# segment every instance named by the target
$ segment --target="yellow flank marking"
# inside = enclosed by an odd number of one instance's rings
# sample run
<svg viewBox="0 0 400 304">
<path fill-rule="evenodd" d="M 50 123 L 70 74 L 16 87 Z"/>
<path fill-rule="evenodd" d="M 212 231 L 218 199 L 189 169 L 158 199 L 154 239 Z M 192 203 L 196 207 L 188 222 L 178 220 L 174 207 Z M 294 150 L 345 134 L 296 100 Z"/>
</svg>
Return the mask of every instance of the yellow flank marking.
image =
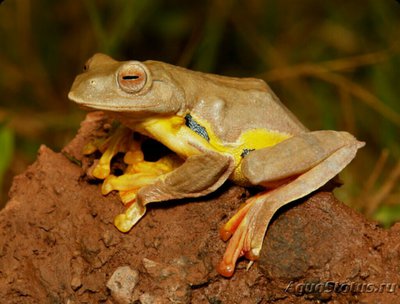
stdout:
<svg viewBox="0 0 400 304">
<path fill-rule="evenodd" d="M 211 125 L 206 121 L 200 119 L 191 113 L 194 120 L 206 129 L 210 140 L 208 141 L 185 125 L 185 119 L 179 116 L 165 117 L 148 119 L 140 123 L 137 128 L 138 132 L 147 134 L 163 144 L 184 158 L 207 151 L 214 151 L 219 153 L 231 155 L 234 159 L 235 163 L 235 170 L 231 176 L 230 179 L 239 184 L 246 184 L 246 181 L 240 170 L 240 164 L 242 159 L 241 155 L 245 149 L 252 150 L 272 146 L 290 137 L 290 134 L 276 132 L 263 129 L 255 129 L 244 132 L 235 142 L 229 143 L 223 142 L 215 133 Z"/>
<path fill-rule="evenodd" d="M 193 155 L 200 154 L 205 150 L 213 150 L 208 142 L 185 125 L 185 118 L 178 116 L 174 116 L 170 117 L 158 117 L 145 120 L 136 125 L 135 128 L 138 132 L 148 135 L 163 144 L 183 158 L 186 158 Z"/>
</svg>

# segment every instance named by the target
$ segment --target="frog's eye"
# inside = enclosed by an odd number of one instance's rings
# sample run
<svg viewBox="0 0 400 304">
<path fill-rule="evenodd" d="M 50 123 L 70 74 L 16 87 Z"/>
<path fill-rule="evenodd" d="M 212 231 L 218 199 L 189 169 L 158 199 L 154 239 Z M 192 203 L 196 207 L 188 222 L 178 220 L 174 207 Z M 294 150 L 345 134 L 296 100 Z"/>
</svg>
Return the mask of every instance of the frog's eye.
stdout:
<svg viewBox="0 0 400 304">
<path fill-rule="evenodd" d="M 90 66 L 93 60 L 93 56 L 92 58 L 88 59 L 84 65 L 83 68 L 83 72 L 85 72 L 89 70 L 90 68 Z"/>
<path fill-rule="evenodd" d="M 119 85 L 122 90 L 128 93 L 136 93 L 140 91 L 145 85 L 147 80 L 147 76 L 145 68 L 140 63 L 136 62 L 134 63 L 128 63 L 123 65 L 118 72 L 117 79 Z"/>
</svg>

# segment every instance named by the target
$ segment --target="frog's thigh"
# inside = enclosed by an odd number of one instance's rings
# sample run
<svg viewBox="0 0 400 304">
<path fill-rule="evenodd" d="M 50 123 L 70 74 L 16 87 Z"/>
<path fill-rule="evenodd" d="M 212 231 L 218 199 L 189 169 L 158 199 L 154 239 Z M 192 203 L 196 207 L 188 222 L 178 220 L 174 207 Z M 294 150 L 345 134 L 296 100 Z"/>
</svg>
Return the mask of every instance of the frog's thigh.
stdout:
<svg viewBox="0 0 400 304">
<path fill-rule="evenodd" d="M 297 177 L 322 162 L 338 150 L 345 147 L 354 146 L 359 147 L 363 145 L 359 142 L 350 134 L 346 132 L 328 131 L 314 131 L 300 134 L 292 137 L 274 146 L 254 151 L 248 154 L 242 161 L 242 171 L 246 178 L 254 185 L 275 186 L 278 181 L 287 181 L 288 179 Z"/>
<path fill-rule="evenodd" d="M 306 195 L 319 188 L 341 171 L 354 157 L 358 149 L 364 145 L 349 134 L 344 132 L 318 131 L 297 136 L 289 139 L 271 148 L 251 152 L 245 160 L 243 167 L 245 175 L 255 183 L 266 184 L 293 176 L 298 176 L 289 182 L 271 191 L 267 191 L 249 199 L 245 215 L 238 225 L 232 225 L 228 222 L 222 230 L 223 235 L 233 235 L 225 252 L 224 257 L 218 269 L 221 274 L 228 277 L 232 275 L 238 257 L 244 254 L 252 260 L 259 256 L 266 230 L 273 215 L 282 206 Z M 287 153 L 288 148 L 293 153 Z"/>
</svg>

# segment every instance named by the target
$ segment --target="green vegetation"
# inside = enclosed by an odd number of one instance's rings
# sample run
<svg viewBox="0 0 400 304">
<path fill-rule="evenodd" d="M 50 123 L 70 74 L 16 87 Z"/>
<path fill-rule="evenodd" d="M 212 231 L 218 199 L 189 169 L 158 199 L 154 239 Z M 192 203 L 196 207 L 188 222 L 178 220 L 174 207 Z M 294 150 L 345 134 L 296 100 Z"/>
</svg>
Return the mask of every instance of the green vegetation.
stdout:
<svg viewBox="0 0 400 304">
<path fill-rule="evenodd" d="M 398 83 L 400 76 L 400 4 L 395 1 L 358 0 L 354 1 L 224 0 L 213 0 L 192 2 L 180 0 L 167 1 L 155 0 L 108 1 L 102 0 L 67 1 L 23 0 L 19 1 L 5 0 L 0 6 L 0 89 L 2 96 L 0 103 L 0 121 L 10 121 L 0 126 L 0 182 L 3 186 L 3 203 L 12 176 L 20 172 L 35 159 L 38 146 L 43 143 L 57 151 L 73 137 L 85 114 L 65 98 L 72 80 L 89 57 L 96 52 L 105 52 L 119 59 L 156 59 L 199 70 L 237 76 L 253 76 L 265 79 L 288 107 L 311 129 L 328 129 L 347 130 L 368 143 L 357 158 L 341 175 L 346 185 L 337 192 L 341 199 L 371 217 L 375 217 L 387 226 L 400 218 L 400 87 Z"/>
<path fill-rule="evenodd" d="M 10 165 L 12 159 L 14 148 L 14 137 L 13 130 L 9 128 L 4 124 L 6 123 L 1 123 L 0 126 L 0 182 L 0 188 L 2 184 L 3 185 L 4 174 Z M 1 198 L 2 192 L 0 192 L 0 200 Z"/>
</svg>

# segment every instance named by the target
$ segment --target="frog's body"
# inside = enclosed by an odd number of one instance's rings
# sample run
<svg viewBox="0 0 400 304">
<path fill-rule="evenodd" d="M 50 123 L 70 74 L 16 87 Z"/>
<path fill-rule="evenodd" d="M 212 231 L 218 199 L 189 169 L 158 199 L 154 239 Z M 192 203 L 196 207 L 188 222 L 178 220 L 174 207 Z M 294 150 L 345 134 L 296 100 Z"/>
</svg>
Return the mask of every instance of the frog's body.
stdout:
<svg viewBox="0 0 400 304">
<path fill-rule="evenodd" d="M 347 132 L 323 131 L 309 132 L 280 102 L 267 85 L 261 80 L 249 78 L 233 78 L 197 72 L 155 61 L 141 63 L 136 61 L 119 62 L 99 53 L 89 60 L 86 72 L 77 77 L 68 97 L 87 108 L 103 110 L 133 130 L 153 138 L 166 146 L 186 160 L 184 164 L 154 183 L 139 190 L 137 200 L 137 221 L 144 213 L 142 206 L 146 203 L 186 197 L 196 197 L 212 192 L 228 179 L 240 185 L 260 185 L 273 190 L 258 195 L 248 200 L 248 204 L 224 226 L 222 235 L 225 240 L 234 234 L 219 269 L 226 276 L 232 275 L 236 259 L 242 254 L 254 260 L 259 254 L 265 231 L 272 216 L 278 208 L 317 189 L 342 170 L 351 160 L 362 144 Z"/>
<path fill-rule="evenodd" d="M 178 116 L 168 117 L 163 117 L 143 120 L 132 125 L 132 129 L 155 139 L 169 148 L 185 159 L 194 155 L 210 151 L 231 156 L 234 161 L 234 167 L 235 169 L 228 178 L 237 184 L 245 186 L 250 184 L 243 175 L 241 171 L 241 161 L 250 151 L 274 145 L 291 136 L 290 134 L 277 132 L 268 131 L 260 128 L 246 131 L 233 141 L 227 142 L 220 139 L 215 133 L 213 128 L 205 121 L 192 114 L 182 117 Z M 201 130 L 199 132 L 196 127 Z"/>
</svg>

